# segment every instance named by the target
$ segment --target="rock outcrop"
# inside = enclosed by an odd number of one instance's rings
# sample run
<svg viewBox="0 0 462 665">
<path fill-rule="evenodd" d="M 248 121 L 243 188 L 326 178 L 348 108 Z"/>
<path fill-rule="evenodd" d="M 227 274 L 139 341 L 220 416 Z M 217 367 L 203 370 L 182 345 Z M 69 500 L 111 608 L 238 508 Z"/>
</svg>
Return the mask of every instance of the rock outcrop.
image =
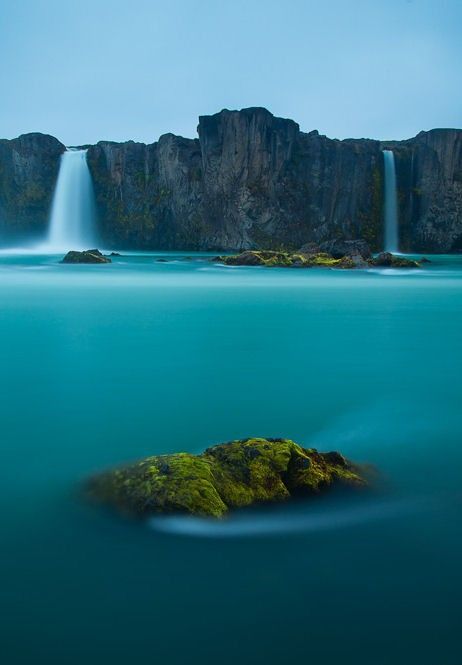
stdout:
<svg viewBox="0 0 462 665">
<path fill-rule="evenodd" d="M 286 501 L 294 497 L 312 497 L 338 486 L 354 489 L 367 487 L 367 481 L 361 469 L 347 460 L 339 452 L 320 453 L 314 449 L 306 449 L 287 439 L 251 438 L 213 446 L 200 455 L 181 453 L 149 457 L 134 464 L 97 475 L 87 483 L 86 490 L 91 498 L 114 507 L 124 514 L 142 517 L 157 514 L 183 513 L 201 516 L 222 517 L 230 510 L 257 504 Z"/>
<path fill-rule="evenodd" d="M 440 253 L 462 249 L 462 130 L 452 129 L 435 129 L 427 132 L 422 132 L 412 139 L 400 142 L 391 142 L 381 145 L 394 151 L 397 176 L 400 246 L 401 250 Z"/>
<path fill-rule="evenodd" d="M 91 250 L 77 251 L 70 251 L 66 254 L 61 263 L 70 264 L 104 264 L 112 262 L 110 258 L 105 256 L 97 249 L 89 249 Z"/>
<path fill-rule="evenodd" d="M 58 173 L 61 154 L 65 151 L 65 146 L 52 136 L 36 133 L 22 135 L 14 140 L 0 140 L 0 241 L 6 236 L 11 242 L 25 238 L 32 239 L 46 235 L 49 218 L 52 198 Z"/>
<path fill-rule="evenodd" d="M 336 252 L 330 245 L 363 238 L 374 252 L 383 249 L 383 148 L 391 149 L 395 154 L 399 203 L 400 249 L 407 251 L 449 251 L 462 249 L 462 130 L 440 129 L 422 132 L 410 140 L 383 142 L 365 139 L 332 140 L 314 131 L 305 134 L 294 121 L 275 117 L 264 108 L 250 108 L 239 111 L 224 110 L 214 115 L 199 117 L 198 139 L 187 139 L 167 133 L 153 144 L 101 142 L 88 148 L 87 158 L 94 184 L 100 237 L 105 246 L 124 249 L 250 250 L 254 249 L 293 250 L 310 242 L 335 256 Z M 0 231 L 3 238 L 22 232 L 30 234 L 44 232 L 63 145 L 51 137 L 32 133 L 10 141 L 0 141 Z"/>
<path fill-rule="evenodd" d="M 396 268 L 419 268 L 421 262 L 427 262 L 426 258 L 418 261 L 386 252 L 381 253 L 376 256 L 365 259 L 359 253 L 336 256 L 325 252 L 313 252 L 302 249 L 293 253 L 289 252 L 265 250 L 247 250 L 239 254 L 218 256 L 211 260 L 215 262 L 230 266 L 256 266 L 272 268 L 320 268 L 355 269 L 368 268 L 372 266 Z"/>
</svg>

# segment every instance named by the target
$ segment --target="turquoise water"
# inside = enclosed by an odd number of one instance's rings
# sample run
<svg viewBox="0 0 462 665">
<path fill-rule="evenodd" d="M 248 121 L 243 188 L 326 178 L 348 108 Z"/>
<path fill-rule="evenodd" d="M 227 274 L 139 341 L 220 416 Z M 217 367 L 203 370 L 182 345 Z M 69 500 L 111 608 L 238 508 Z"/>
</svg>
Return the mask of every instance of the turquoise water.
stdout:
<svg viewBox="0 0 462 665">
<path fill-rule="evenodd" d="M 169 262 L 160 264 L 154 256 L 119 257 L 109 266 L 63 266 L 56 257 L 1 255 L 0 262 L 1 471 L 2 533 L 0 582 L 2 594 L 1 649 L 5 665 L 38 663 L 76 665 L 144 663 L 292 663 L 376 665 L 458 665 L 461 581 L 461 392 L 462 257 L 435 257 L 425 270 L 359 272 L 278 270 L 218 267 L 205 260 L 163 255 Z M 214 443 L 251 435 L 288 437 L 323 450 L 338 449 L 356 460 L 372 462 L 380 469 L 387 487 L 381 496 L 357 503 L 339 497 L 315 506 L 297 506 L 235 517 L 222 525 L 180 519 L 135 526 L 84 504 L 78 498 L 78 482 L 96 470 L 144 455 L 179 450 L 198 451 Z"/>
</svg>

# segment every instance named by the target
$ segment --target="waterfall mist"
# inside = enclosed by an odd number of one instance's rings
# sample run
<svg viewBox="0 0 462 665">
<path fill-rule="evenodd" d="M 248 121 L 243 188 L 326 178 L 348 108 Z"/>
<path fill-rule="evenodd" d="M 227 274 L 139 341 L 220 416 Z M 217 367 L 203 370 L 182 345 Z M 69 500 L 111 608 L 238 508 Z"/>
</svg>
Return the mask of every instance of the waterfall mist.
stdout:
<svg viewBox="0 0 462 665">
<path fill-rule="evenodd" d="M 86 150 L 69 149 L 62 155 L 59 173 L 53 200 L 49 233 L 46 248 L 49 252 L 56 252 L 87 249 L 96 244 L 94 195 L 92 181 L 87 163 Z"/>
</svg>

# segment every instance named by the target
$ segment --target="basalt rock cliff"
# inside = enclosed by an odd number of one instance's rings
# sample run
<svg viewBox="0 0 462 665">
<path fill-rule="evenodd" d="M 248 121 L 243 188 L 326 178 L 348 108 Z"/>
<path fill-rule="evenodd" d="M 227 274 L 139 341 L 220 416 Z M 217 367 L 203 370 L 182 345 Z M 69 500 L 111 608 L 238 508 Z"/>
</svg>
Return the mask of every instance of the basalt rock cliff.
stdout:
<svg viewBox="0 0 462 665">
<path fill-rule="evenodd" d="M 3 238 L 13 242 L 25 236 L 29 238 L 38 238 L 46 233 L 50 212 L 52 197 L 58 173 L 60 156 L 65 150 L 65 146 L 52 136 L 36 133 L 29 133 L 12 140 L 0 140 L 0 245 Z"/>
<path fill-rule="evenodd" d="M 130 249 L 240 250 L 258 248 L 291 250 L 310 242 L 321 243 L 331 240 L 365 238 L 375 251 L 383 247 L 383 195 L 384 179 L 382 149 L 389 148 L 395 152 L 399 204 L 401 249 L 439 252 L 462 248 L 462 130 L 438 129 L 420 133 L 415 138 L 398 142 L 383 142 L 365 139 L 332 140 L 316 132 L 304 133 L 294 121 L 275 117 L 262 107 L 237 111 L 224 110 L 214 115 L 200 117 L 197 140 L 166 134 L 153 144 L 101 142 L 89 147 L 87 157 L 94 185 L 101 241 L 107 247 Z M 63 146 L 55 138 L 33 134 L 0 143 L 0 242 L 18 233 L 42 233 L 45 227 Z"/>
</svg>

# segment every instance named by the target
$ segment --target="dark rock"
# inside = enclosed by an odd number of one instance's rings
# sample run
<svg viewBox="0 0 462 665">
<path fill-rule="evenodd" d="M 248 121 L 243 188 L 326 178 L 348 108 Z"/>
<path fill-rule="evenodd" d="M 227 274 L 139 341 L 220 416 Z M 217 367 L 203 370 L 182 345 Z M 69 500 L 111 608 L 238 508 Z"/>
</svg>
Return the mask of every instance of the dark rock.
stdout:
<svg viewBox="0 0 462 665">
<path fill-rule="evenodd" d="M 350 240 L 338 239 L 333 239 L 321 243 L 319 247 L 319 251 L 330 253 L 335 258 L 341 258 L 345 256 L 358 256 L 364 259 L 369 259 L 372 255 L 369 244 L 363 239 Z"/>
<path fill-rule="evenodd" d="M 303 495 L 307 497 L 319 495 L 336 486 L 341 486 L 354 490 L 365 488 L 368 484 L 362 469 L 348 461 L 337 452 L 321 453 L 314 449 L 306 449 L 288 439 L 273 439 L 251 438 L 214 446 L 199 455 L 181 453 L 149 457 L 134 464 L 98 475 L 89 480 L 86 488 L 91 498 L 115 507 L 126 514 L 142 517 L 154 514 L 185 513 L 203 516 L 222 517 L 230 510 L 255 504 L 286 501 L 293 497 Z"/>
<path fill-rule="evenodd" d="M 69 251 L 66 255 L 61 262 L 68 264 L 78 264 L 87 263 L 94 264 L 111 263 L 111 259 L 103 255 L 99 250 L 95 249 L 80 251 Z"/>
<path fill-rule="evenodd" d="M 212 261 L 222 263 L 226 265 L 241 266 L 262 266 L 272 268 L 312 268 L 316 267 L 331 268 L 341 268 L 345 269 L 358 267 L 352 257 L 343 257 L 337 260 L 327 253 L 305 254 L 266 250 L 251 250 L 234 255 L 228 255 L 215 257 Z"/>
<path fill-rule="evenodd" d="M 400 256 L 396 256 L 389 252 L 382 252 L 368 262 L 373 266 L 383 267 L 406 268 L 419 268 L 420 266 L 419 262 L 417 261 Z"/>
<path fill-rule="evenodd" d="M 109 256 L 114 257 L 121 256 L 121 254 L 117 252 L 111 252 L 109 255 Z"/>
<path fill-rule="evenodd" d="M 36 133 L 22 135 L 14 140 L 0 140 L 0 238 L 10 243 L 21 242 L 25 237 L 29 240 L 43 237 L 47 230 L 52 199 L 60 163 L 60 158 L 66 147 L 52 136 Z"/>
<path fill-rule="evenodd" d="M 405 141 L 383 142 L 364 139 L 331 140 L 315 131 L 304 134 L 293 120 L 275 117 L 264 108 L 251 108 L 238 111 L 226 111 L 199 118 L 198 139 L 187 139 L 167 133 L 153 144 L 101 142 L 88 148 L 87 160 L 92 174 L 98 214 L 100 239 L 107 245 L 133 249 L 239 251 L 256 249 L 293 251 L 301 246 L 300 254 L 326 252 L 336 258 L 359 255 L 368 260 L 366 245 L 358 246 L 359 237 L 376 252 L 383 247 L 383 148 L 392 149 L 395 155 L 399 206 L 400 246 L 403 251 L 456 252 L 462 248 L 462 130 L 435 129 Z M 63 144 L 52 137 L 30 133 L 10 141 L 0 141 L 0 231 L 4 242 L 22 234 L 45 234 Z M 356 246 L 345 246 L 351 240 Z"/>
</svg>

